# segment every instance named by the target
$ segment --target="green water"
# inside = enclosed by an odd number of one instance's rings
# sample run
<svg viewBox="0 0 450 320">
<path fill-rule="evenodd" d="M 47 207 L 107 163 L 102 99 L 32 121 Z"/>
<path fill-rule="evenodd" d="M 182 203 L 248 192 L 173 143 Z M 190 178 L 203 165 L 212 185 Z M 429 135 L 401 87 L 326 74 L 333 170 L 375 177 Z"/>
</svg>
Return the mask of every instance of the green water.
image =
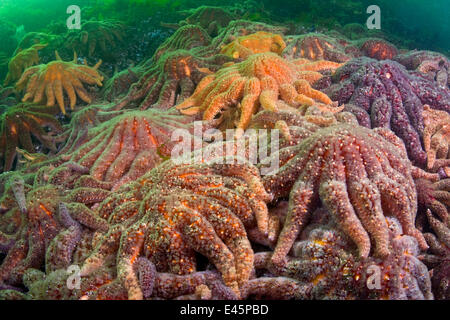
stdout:
<svg viewBox="0 0 450 320">
<path fill-rule="evenodd" d="M 234 12 L 239 12 L 238 16 L 244 19 L 263 22 L 270 24 L 280 24 L 301 27 L 301 31 L 293 31 L 297 33 L 337 30 L 350 23 L 356 23 L 364 27 L 371 14 L 366 12 L 368 6 L 376 4 L 380 7 L 381 31 L 385 38 L 401 49 L 416 49 L 437 51 L 449 55 L 450 49 L 450 26 L 448 16 L 450 9 L 450 0 L 433 0 L 429 1 L 409 0 L 396 1 L 382 0 L 378 1 L 366 0 L 280 0 L 276 1 L 234 0 L 66 0 L 51 1 L 47 0 L 0 0 L 0 78 L 5 79 L 9 59 L 20 49 L 20 44 L 29 33 L 36 32 L 45 36 L 38 41 L 52 44 L 41 55 L 41 61 L 46 63 L 53 59 L 53 51 L 58 50 L 64 59 L 70 59 L 73 53 L 63 49 L 69 31 L 66 22 L 70 16 L 66 9 L 71 5 L 77 5 L 81 10 L 81 23 L 91 20 L 118 20 L 138 30 L 133 39 L 129 39 L 122 47 L 122 57 L 114 57 L 102 56 L 103 60 L 115 60 L 109 67 L 111 74 L 114 70 L 122 70 L 131 64 L 137 64 L 150 57 L 156 49 L 173 31 L 163 26 L 162 23 L 176 23 L 186 18 L 188 10 L 204 5 L 223 7 Z M 141 46 L 140 50 L 135 50 L 134 46 Z"/>
<path fill-rule="evenodd" d="M 250 13 L 248 17 L 254 19 L 281 21 L 291 20 L 304 23 L 311 26 L 331 26 L 335 24 L 345 25 L 352 22 L 365 23 L 368 16 L 365 9 L 370 5 L 377 5 L 381 8 L 382 30 L 409 41 L 413 47 L 446 52 L 450 51 L 450 25 L 448 14 L 450 10 L 450 0 L 404 0 L 398 1 L 382 0 L 378 1 L 368 0 L 357 1 L 349 0 L 264 0 L 260 1 L 202 0 L 79 0 L 60 0 L 56 1 L 42 0 L 0 0 L 0 20 L 11 23 L 17 27 L 23 25 L 27 32 L 44 30 L 51 23 L 62 23 L 67 19 L 66 8 L 70 5 L 76 4 L 83 9 L 85 19 L 94 17 L 98 19 L 115 18 L 128 21 L 148 16 L 156 15 L 160 18 L 170 18 L 176 21 L 178 16 L 177 11 L 204 5 L 230 6 L 238 4 L 254 12 Z"/>
</svg>

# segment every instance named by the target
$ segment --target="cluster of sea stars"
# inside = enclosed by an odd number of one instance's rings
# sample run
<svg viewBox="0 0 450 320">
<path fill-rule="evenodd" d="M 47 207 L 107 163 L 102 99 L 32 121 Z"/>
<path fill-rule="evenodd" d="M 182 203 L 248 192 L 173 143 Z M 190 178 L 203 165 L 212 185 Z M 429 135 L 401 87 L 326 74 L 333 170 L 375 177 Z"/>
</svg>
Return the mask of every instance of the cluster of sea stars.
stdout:
<svg viewBox="0 0 450 320">
<path fill-rule="evenodd" d="M 109 227 L 106 221 L 95 215 L 88 206 L 103 200 L 110 194 L 108 190 L 82 186 L 81 182 L 78 187 L 67 193 L 59 185 L 46 182 L 42 185 L 40 179 L 35 179 L 33 185 L 28 185 L 20 174 L 14 173 L 9 177 L 0 205 L 3 213 L 0 226 L 0 246 L 2 253 L 7 254 L 0 267 L 0 285 L 22 286 L 22 276 L 28 268 L 38 268 L 44 263 L 48 272 L 61 268 L 67 268 L 72 258 L 73 251 L 80 238 L 80 229 L 75 227 L 80 223 L 89 228 L 106 232 Z M 85 169 L 70 164 L 61 167 L 50 175 L 47 180 L 56 183 L 61 176 L 79 176 Z M 49 169 L 45 168 L 45 172 L 49 173 Z"/>
<path fill-rule="evenodd" d="M 371 130 L 351 123 L 339 123 L 318 129 L 304 138 L 296 146 L 283 148 L 276 156 L 280 158 L 280 170 L 273 175 L 264 176 L 264 184 L 268 192 L 276 198 L 290 196 L 290 207 L 286 222 L 278 240 L 272 260 L 280 268 L 285 262 L 285 258 L 297 237 L 306 223 L 311 210 L 320 199 L 336 220 L 339 226 L 358 245 L 360 257 L 368 257 L 371 249 L 371 238 L 375 245 L 373 252 L 376 256 L 385 257 L 390 254 L 389 245 L 388 228 L 384 216 L 389 213 L 397 217 L 403 227 L 404 233 L 415 237 L 422 249 L 426 249 L 427 245 L 422 235 L 414 226 L 417 203 L 415 186 L 412 177 L 412 169 L 403 144 L 393 133 L 388 130 L 381 128 Z M 307 125 L 305 128 L 292 129 L 301 133 L 309 130 Z"/>
<path fill-rule="evenodd" d="M 200 7 L 193 9 L 179 12 L 181 13 L 189 15 L 186 19 L 181 21 L 177 24 L 172 24 L 164 23 L 165 26 L 177 29 L 184 26 L 189 25 L 194 25 L 199 26 L 206 30 L 211 36 L 217 35 L 222 28 L 225 27 L 232 21 L 236 18 L 233 14 L 223 8 L 219 7 L 207 6 L 200 6 Z"/>
<path fill-rule="evenodd" d="M 88 104 L 93 100 L 82 84 L 102 86 L 103 77 L 95 67 L 59 60 L 37 66 L 41 45 L 32 46 L 11 60 L 9 81 L 19 80 L 16 87 L 25 93 L 23 100 L 47 105 L 21 103 L 1 114 L 0 149 L 6 171 L 12 168 L 18 152 L 17 171 L 0 174 L 0 299 L 410 299 L 423 299 L 448 298 L 449 220 L 449 123 L 448 60 L 442 55 L 422 51 L 399 54 L 397 48 L 383 39 L 365 38 L 350 40 L 335 32 L 286 36 L 287 28 L 234 19 L 234 14 L 221 8 L 203 7 L 196 9 L 158 49 L 151 58 L 109 80 L 104 96 L 112 105 L 91 105 L 71 113 L 71 123 L 63 126 L 53 116 L 57 111 L 56 103 L 65 114 L 67 100 L 73 110 L 78 96 Z M 257 166 L 237 155 L 238 148 L 225 151 L 225 156 L 210 151 L 229 142 L 195 143 L 209 129 L 239 128 L 232 141 L 239 140 L 246 129 L 280 130 L 279 149 L 262 156 Z M 81 32 L 68 33 L 72 44 L 90 56 L 123 40 L 123 26 L 119 23 L 88 21 Z M 80 287 L 71 288 L 69 267 L 80 266 Z M 174 148 L 182 145 L 194 151 L 191 157 L 173 158 Z M 279 162 L 279 169 L 263 176 L 265 164 Z M 194 130 L 195 115 L 203 120 L 201 133 Z M 40 155 L 36 139 L 51 153 Z M 8 88 L 0 93 L 1 100 L 15 93 Z M 371 271 L 379 275 L 372 284 Z M 430 172 L 414 167 L 410 160 Z"/>
<path fill-rule="evenodd" d="M 221 274 L 225 284 L 239 296 L 239 288 L 250 278 L 253 267 L 253 251 L 248 240 L 245 227 L 257 226 L 263 234 L 268 234 L 269 220 L 266 204 L 269 198 L 263 186 L 257 169 L 248 163 L 239 164 L 237 159 L 227 159 L 227 164 L 216 163 L 211 165 L 203 164 L 183 165 L 169 160 L 134 182 L 124 185 L 115 193 L 98 207 L 99 216 L 108 220 L 112 226 L 110 230 L 98 244 L 91 256 L 87 259 L 81 269 L 81 275 L 89 275 L 103 265 L 110 255 L 117 256 L 117 268 L 118 276 L 128 291 L 130 298 L 142 298 L 142 289 L 133 267 L 137 257 L 143 254 L 154 263 L 158 271 L 175 273 L 180 275 L 193 273 L 197 268 L 195 252 L 200 253 L 209 259 Z"/>
<path fill-rule="evenodd" d="M 138 82 L 132 85 L 127 95 L 120 101 L 116 105 L 115 109 L 119 110 L 130 105 L 133 102 L 140 102 L 140 109 L 146 109 L 151 106 L 164 109 L 168 109 L 192 94 L 196 84 L 207 74 L 216 70 L 224 63 L 230 61 L 228 57 L 211 52 L 199 54 L 199 51 L 204 49 L 210 41 L 209 37 L 201 27 L 190 26 L 186 26 L 181 28 L 165 41 L 148 62 L 142 66 L 144 70 Z"/>
<path fill-rule="evenodd" d="M 368 58 L 358 58 L 350 61 L 336 71 L 333 77 L 334 84 L 324 91 L 333 99 L 346 106 L 344 110 L 349 111 L 356 115 L 360 124 L 366 127 L 373 128 L 381 127 L 391 129 L 396 135 L 402 139 L 407 149 L 409 157 L 416 165 L 424 165 L 426 161 L 426 154 L 422 147 L 421 139 L 424 133 L 424 121 L 422 113 L 424 104 L 428 104 L 431 108 L 450 113 L 450 95 L 449 91 L 436 86 L 434 82 L 410 73 L 401 65 L 393 61 L 388 60 L 379 62 Z"/>
</svg>

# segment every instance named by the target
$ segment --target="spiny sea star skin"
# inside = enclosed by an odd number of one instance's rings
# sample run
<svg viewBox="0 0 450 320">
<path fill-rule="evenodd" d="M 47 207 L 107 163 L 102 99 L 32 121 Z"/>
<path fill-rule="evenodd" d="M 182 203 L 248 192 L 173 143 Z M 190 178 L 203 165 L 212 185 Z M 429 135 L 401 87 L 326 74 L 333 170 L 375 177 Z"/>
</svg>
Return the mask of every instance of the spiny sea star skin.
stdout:
<svg viewBox="0 0 450 320">
<path fill-rule="evenodd" d="M 108 111 L 112 107 L 109 105 L 91 105 L 73 113 L 71 116 L 70 124 L 64 126 L 64 133 L 54 138 L 54 142 L 64 142 L 64 146 L 58 151 L 58 155 L 74 152 L 73 151 L 77 148 L 88 138 L 88 130 L 124 113 L 123 111 Z"/>
<path fill-rule="evenodd" d="M 343 299 L 347 300 L 362 299 L 382 299 L 397 300 L 411 299 L 428 300 L 433 299 L 430 277 L 426 266 L 417 259 L 419 251 L 416 239 L 403 234 L 399 223 L 394 217 L 390 217 L 386 219 L 389 227 L 390 247 L 391 254 L 383 259 L 369 257 L 364 259 L 360 258 L 354 245 L 333 222 L 312 224 L 303 234 L 300 240 L 294 244 L 293 253 L 294 257 L 290 257 L 285 269 L 280 272 L 271 270 L 269 262 L 271 253 L 260 253 L 255 255 L 255 260 L 263 260 L 257 268 L 267 268 L 273 272 L 274 277 L 284 277 L 292 281 L 297 280 L 296 286 L 298 290 L 294 298 L 307 299 Z M 374 277 L 375 273 L 379 282 L 375 284 Z"/>
<path fill-rule="evenodd" d="M 392 44 L 382 39 L 364 39 L 360 46 L 360 50 L 362 54 L 368 57 L 379 60 L 393 59 L 398 53 L 397 48 Z"/>
<path fill-rule="evenodd" d="M 442 262 L 439 266 L 433 269 L 432 286 L 435 297 L 438 300 L 450 300 L 450 281 L 449 283 L 450 275 L 450 259 L 448 256 L 447 259 Z"/>
<path fill-rule="evenodd" d="M 4 82 L 5 86 L 20 79 L 23 73 L 27 68 L 39 63 L 39 56 L 38 51 L 46 47 L 48 44 L 36 44 L 31 47 L 22 51 L 19 51 L 10 61 L 8 65 L 9 71 Z"/>
<path fill-rule="evenodd" d="M 28 292 L 23 295 L 23 299 L 46 300 L 79 300 L 84 296 L 89 296 L 94 294 L 102 287 L 114 281 L 115 277 L 114 272 L 106 268 L 101 270 L 88 277 L 81 278 L 80 284 L 80 288 L 69 289 L 67 284 L 70 276 L 74 274 L 67 272 L 67 269 L 61 269 L 46 273 L 35 269 L 30 269 L 25 273 L 24 278 L 25 285 L 28 287 Z M 113 299 L 126 299 L 126 297 L 120 296 L 121 291 L 115 294 L 117 295 L 110 297 Z"/>
<path fill-rule="evenodd" d="M 303 140 L 309 137 L 315 132 L 321 128 L 340 123 L 345 123 L 358 125 L 358 121 L 353 114 L 346 112 L 340 112 L 342 108 L 336 108 L 336 110 L 322 109 L 320 106 L 315 105 L 311 106 L 304 106 L 294 110 L 283 110 L 276 112 L 265 110 L 258 113 L 253 117 L 248 128 L 257 129 L 276 129 L 280 130 L 280 137 L 279 148 L 282 149 L 289 146 L 295 146 Z M 281 158 L 281 164 L 287 161 Z M 261 164 L 264 164 L 264 159 L 261 159 Z"/>
<path fill-rule="evenodd" d="M 429 209 L 440 217 L 444 222 L 449 220 L 448 208 L 450 207 L 450 179 L 443 179 L 436 182 L 421 178 L 422 179 L 416 179 L 415 182 L 417 190 L 418 201 L 419 207 L 424 207 L 425 209 Z"/>
<path fill-rule="evenodd" d="M 25 94 L 22 101 L 29 101 L 33 100 L 34 103 L 39 103 L 47 101 L 47 106 L 53 106 L 57 103 L 62 113 L 65 115 L 66 111 L 63 91 L 65 90 L 70 101 L 70 107 L 73 111 L 77 101 L 77 94 L 85 103 L 92 103 L 91 99 L 85 89 L 83 83 L 94 85 L 102 86 L 103 77 L 97 71 L 101 63 L 101 59 L 93 68 L 86 65 L 78 65 L 76 54 L 73 61 L 69 62 L 62 61 L 58 54 L 56 53 L 57 60 L 49 63 L 36 66 L 27 69 L 17 83 L 16 88 L 20 91 L 25 90 Z"/>
<path fill-rule="evenodd" d="M 139 101 L 141 109 L 153 108 L 168 109 L 189 96 L 194 90 L 195 86 L 206 74 L 218 69 L 221 65 L 230 59 L 222 54 L 204 58 L 195 55 L 194 51 L 178 50 L 164 55 L 153 65 L 143 75 L 138 82 L 132 85 L 127 95 L 116 105 L 115 109 L 119 110 L 127 106 L 132 102 Z"/>
<path fill-rule="evenodd" d="M 125 27 L 121 22 L 110 20 L 104 21 L 88 21 L 83 23 L 80 30 L 72 31 L 67 35 L 66 46 L 76 51 L 86 53 L 90 58 L 96 51 L 96 49 L 100 49 L 101 53 L 105 54 L 108 50 L 108 46 L 114 48 L 117 46 L 117 42 L 122 42 L 125 35 Z"/>
<path fill-rule="evenodd" d="M 391 213 L 399 219 L 406 234 L 413 236 L 417 239 L 422 249 L 428 248 L 422 234 L 413 226 L 417 209 L 417 202 L 415 186 L 411 174 L 411 163 L 408 161 L 403 143 L 390 131 L 380 128 L 372 130 L 352 124 L 340 123 L 318 130 L 295 146 L 288 148 L 287 158 L 280 149 L 280 170 L 273 175 L 266 175 L 263 180 L 267 191 L 276 198 L 285 197 L 290 193 L 290 208 L 286 223 L 278 240 L 272 260 L 275 266 L 282 265 L 297 236 L 303 228 L 312 207 L 320 199 L 335 218 L 342 229 L 356 243 L 361 257 L 368 257 L 371 249 L 370 234 L 375 245 L 374 255 L 384 257 L 390 254 L 389 247 L 388 227 L 383 214 Z"/>
<path fill-rule="evenodd" d="M 305 58 L 313 60 L 327 60 L 341 63 L 350 60 L 353 56 L 350 52 L 346 52 L 346 48 L 349 44 L 348 40 L 335 38 L 323 34 L 315 33 L 310 33 L 305 35 L 295 36 L 290 36 L 286 38 L 287 46 L 282 55 L 285 58 L 295 59 L 296 58 Z M 355 47 L 353 51 L 357 51 Z"/>
<path fill-rule="evenodd" d="M 406 53 L 397 55 L 394 60 L 402 64 L 409 70 L 414 70 L 424 75 L 431 80 L 435 80 L 442 89 L 450 87 L 450 78 L 449 74 L 450 70 L 450 63 L 447 57 L 441 53 L 421 50 L 414 50 Z"/>
<path fill-rule="evenodd" d="M 444 111 L 431 109 L 428 105 L 424 105 L 422 116 L 423 116 L 424 126 L 423 138 L 424 148 L 427 154 L 427 165 L 428 169 L 437 169 L 443 167 L 447 175 L 450 176 L 450 149 L 449 151 L 450 143 L 450 113 Z"/>
<path fill-rule="evenodd" d="M 345 62 L 356 57 L 365 56 L 379 60 L 392 59 L 398 54 L 397 48 L 392 44 L 383 39 L 371 38 L 354 41 L 349 40 L 337 34 L 329 35 L 318 33 L 309 33 L 303 35 L 287 37 L 288 46 L 283 53 L 283 57 L 290 58 L 307 58 L 313 60 L 323 59 L 338 62 Z"/>
<path fill-rule="evenodd" d="M 28 269 L 24 276 L 24 281 L 28 290 L 25 294 L 14 290 L 0 289 L 0 297 L 5 296 L 10 299 L 59 300 L 128 300 L 128 292 L 121 282 L 117 280 L 117 275 L 114 268 L 108 266 L 100 269 L 90 275 L 80 279 L 80 288 L 69 289 L 67 285 L 69 278 L 72 274 L 65 269 L 61 269 L 45 273 L 36 269 Z M 205 271 L 197 272 L 187 275 L 178 275 L 157 272 L 153 264 L 145 258 L 139 257 L 134 265 L 139 278 L 139 282 L 146 299 L 184 299 L 191 295 L 195 295 L 198 287 L 206 287 L 210 293 L 209 299 L 233 300 L 237 297 L 223 284 L 219 273 L 212 271 Z"/>
<path fill-rule="evenodd" d="M 221 53 L 231 57 L 235 59 L 239 58 L 241 59 L 245 59 L 252 54 L 268 52 L 273 52 L 279 55 L 282 53 L 286 46 L 286 45 L 281 35 L 262 31 L 261 31 L 245 36 L 238 37 L 232 42 L 221 49 Z"/>
<path fill-rule="evenodd" d="M 29 190 L 31 186 L 26 186 L 21 176 L 14 175 L 11 179 L 1 200 L 2 206 L 6 208 L 9 215 L 17 211 L 21 213 L 18 225 L 13 230 L 1 228 L 1 247 L 7 250 L 1 250 L 7 254 L 0 268 L 0 283 L 15 285 L 20 285 L 25 271 L 29 268 L 39 268 L 44 261 L 48 269 L 53 269 L 57 266 L 67 266 L 79 236 L 79 225 L 70 217 L 68 212 L 62 212 L 60 205 L 61 201 L 71 201 L 67 205 L 71 210 L 70 214 L 84 225 L 91 228 L 106 231 L 108 227 L 107 223 L 99 224 L 99 218 L 94 216 L 90 209 L 82 203 L 84 202 L 88 204 L 104 200 L 108 194 L 105 190 L 102 197 L 96 189 L 82 188 L 76 189 L 63 197 L 60 190 L 53 185 L 36 186 L 25 194 L 25 190 Z M 17 204 L 13 206 L 12 199 L 16 199 Z M 57 245 L 63 241 L 66 245 Z"/>
<path fill-rule="evenodd" d="M 391 128 L 404 142 L 411 160 L 418 165 L 425 165 L 426 159 L 426 154 L 421 145 L 421 139 L 424 128 L 422 113 L 424 104 L 428 104 L 431 108 L 445 111 L 450 113 L 450 91 L 438 88 L 434 83 L 423 78 L 408 73 L 403 66 L 393 61 L 377 61 L 366 58 L 358 58 L 350 61 L 336 71 L 333 77 L 334 84 L 324 91 L 333 99 L 342 104 L 347 103 L 353 107 L 343 109 L 355 114 L 362 125 L 374 128 L 379 127 Z"/>
<path fill-rule="evenodd" d="M 127 69 L 113 75 L 113 77 L 107 80 L 104 87 L 103 92 L 103 97 L 108 101 L 113 101 L 120 96 L 126 94 L 129 90 L 132 84 L 139 80 L 141 71 L 139 67 L 132 68 L 131 67 Z"/>
<path fill-rule="evenodd" d="M 49 133 L 44 130 L 44 127 L 50 127 L 53 133 L 62 133 L 62 127 L 53 115 L 57 113 L 57 109 L 34 104 L 21 103 L 7 109 L 9 110 L 0 116 L 0 153 L 3 159 L 3 170 L 8 171 L 13 167 L 13 163 L 17 153 L 16 148 L 20 147 L 33 154 L 36 150 L 31 137 L 32 135 L 38 139 L 44 146 L 50 150 L 56 151 L 56 147 L 49 137 Z"/>
<path fill-rule="evenodd" d="M 449 272 L 450 250 L 450 219 L 439 221 L 428 209 L 427 216 L 429 224 L 433 233 L 425 233 L 424 235 L 430 247 L 430 254 L 425 254 L 423 260 L 425 263 L 432 267 L 432 279 L 433 291 L 437 299 L 448 300 L 450 297 L 450 276 Z M 446 186 L 447 200 L 449 199 L 450 183 L 450 179 L 442 180 L 442 183 Z M 447 202 L 447 208 L 449 203 Z"/>
<path fill-rule="evenodd" d="M 262 277 L 258 278 L 252 279 L 245 284 L 241 290 L 241 298 L 244 299 L 273 300 L 285 300 L 300 299 L 300 295 L 303 289 L 301 283 L 294 279 L 286 277 Z"/>
<path fill-rule="evenodd" d="M 269 199 L 261 183 L 258 170 L 248 163 L 236 164 L 237 159 L 231 159 L 233 164 L 202 164 L 184 165 L 168 160 L 136 181 L 122 186 L 113 196 L 103 202 L 98 209 L 99 216 L 108 220 L 113 226 L 82 267 L 82 274 L 89 274 L 104 263 L 105 259 L 110 255 L 117 256 L 117 264 L 118 276 L 127 289 L 130 298 L 142 298 L 137 278 L 133 270 L 133 262 L 142 253 L 152 261 L 160 272 L 169 271 L 180 275 L 192 273 L 196 270 L 195 252 L 199 252 L 210 260 L 222 275 L 225 283 L 239 296 L 239 288 L 249 279 L 253 266 L 253 251 L 248 240 L 244 226 L 258 225 L 263 235 L 268 233 L 268 215 L 265 203 Z"/>
<path fill-rule="evenodd" d="M 175 110 L 163 111 L 150 109 L 142 111 L 129 111 L 122 115 L 117 116 L 93 128 L 89 129 L 86 133 L 72 134 L 73 139 L 69 139 L 69 147 L 64 149 L 64 154 L 60 155 L 73 162 L 90 169 L 90 173 L 93 178 L 114 184 L 113 191 L 125 183 L 136 179 L 170 156 L 172 149 L 179 141 L 172 141 L 171 136 L 175 130 L 180 129 L 193 133 L 192 119 L 178 114 Z"/>
<path fill-rule="evenodd" d="M 319 103 L 331 105 L 332 101 L 324 94 L 319 91 L 312 89 L 309 83 L 323 76 L 317 70 L 338 68 L 338 64 L 328 61 L 319 61 L 312 63 L 303 59 L 290 62 L 271 52 L 252 55 L 243 62 L 226 67 L 220 70 L 215 74 L 205 77 L 198 85 L 193 95 L 175 107 L 183 113 L 192 115 L 203 111 L 203 120 L 213 120 L 224 110 L 237 105 L 241 110 L 240 119 L 236 125 L 237 129 L 246 129 L 251 119 L 252 115 L 256 113 L 260 106 L 269 110 L 278 110 L 280 106 L 279 95 L 283 103 L 296 108 L 302 104 L 311 105 Z"/>
</svg>

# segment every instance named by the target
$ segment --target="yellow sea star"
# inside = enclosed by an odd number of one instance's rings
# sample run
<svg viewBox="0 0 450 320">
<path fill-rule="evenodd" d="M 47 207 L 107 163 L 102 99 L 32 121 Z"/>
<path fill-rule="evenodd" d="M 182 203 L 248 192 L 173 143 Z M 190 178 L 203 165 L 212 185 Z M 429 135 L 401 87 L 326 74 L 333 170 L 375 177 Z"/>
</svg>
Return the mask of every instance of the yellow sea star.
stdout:
<svg viewBox="0 0 450 320">
<path fill-rule="evenodd" d="M 253 55 L 243 62 L 226 67 L 211 75 L 205 77 L 198 85 L 193 95 L 177 106 L 182 113 L 191 115 L 203 111 L 203 120 L 214 120 L 222 110 L 226 110 L 231 106 L 238 106 L 241 110 L 241 115 L 237 125 L 237 129 L 246 129 L 252 117 L 261 105 L 264 109 L 277 110 L 287 106 L 296 107 L 303 105 L 323 104 L 331 106 L 332 102 L 327 95 L 311 87 L 310 84 L 323 76 L 316 71 L 324 69 L 335 69 L 341 65 L 336 63 L 327 61 L 310 62 L 309 60 L 301 59 L 290 62 L 270 52 Z"/>
<path fill-rule="evenodd" d="M 281 35 L 267 32 L 263 31 L 261 31 L 245 36 L 239 37 L 221 49 L 221 53 L 236 59 L 239 58 L 245 59 L 249 56 L 253 54 L 259 53 L 272 52 L 277 53 L 279 56 L 285 48 L 286 45 Z"/>
<path fill-rule="evenodd" d="M 100 205 L 98 212 L 99 216 L 109 221 L 113 225 L 81 268 L 82 276 L 88 275 L 103 265 L 105 260 L 111 255 L 117 256 L 118 277 L 123 282 L 129 293 L 129 298 L 143 298 L 133 266 L 142 253 L 156 264 L 158 271 L 169 271 L 180 275 L 194 273 L 197 267 L 195 252 L 199 252 L 210 260 L 221 274 L 226 285 L 239 295 L 239 288 L 249 280 L 253 269 L 253 251 L 247 237 L 245 227 L 256 225 L 264 232 L 268 226 L 268 213 L 265 203 L 269 200 L 261 182 L 258 170 L 249 163 L 238 164 L 233 157 L 233 163 L 208 165 L 203 163 L 189 165 L 177 164 L 169 160 L 135 181 L 125 185 Z"/>
<path fill-rule="evenodd" d="M 57 60 L 47 64 L 43 64 L 29 68 L 25 71 L 16 85 L 16 89 L 19 91 L 25 90 L 25 94 L 22 100 L 23 102 L 32 100 L 36 103 L 41 103 L 47 100 L 47 106 L 54 106 L 56 101 L 64 115 L 66 112 L 63 92 L 65 90 L 70 101 L 70 106 L 73 111 L 77 100 L 77 94 L 85 103 L 91 103 L 91 99 L 84 87 L 82 83 L 86 83 L 90 85 L 95 85 L 102 86 L 103 76 L 101 76 L 97 70 L 102 62 L 101 60 L 93 67 L 88 67 L 85 61 L 85 65 L 78 65 L 76 53 L 73 61 L 69 62 L 62 61 L 57 51 L 56 56 Z"/>
</svg>

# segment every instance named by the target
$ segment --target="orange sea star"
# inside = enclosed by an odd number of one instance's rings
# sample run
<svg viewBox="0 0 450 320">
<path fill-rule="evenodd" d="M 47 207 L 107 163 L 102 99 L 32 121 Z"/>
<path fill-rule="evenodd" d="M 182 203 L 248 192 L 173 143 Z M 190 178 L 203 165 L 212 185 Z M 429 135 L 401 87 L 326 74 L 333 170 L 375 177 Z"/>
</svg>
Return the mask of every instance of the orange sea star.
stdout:
<svg viewBox="0 0 450 320">
<path fill-rule="evenodd" d="M 0 225 L 0 248 L 7 254 L 0 267 L 0 283 L 16 285 L 22 283 L 22 277 L 27 268 L 38 268 L 45 262 L 47 271 L 69 266 L 74 245 L 61 245 L 62 241 L 66 242 L 77 241 L 79 229 L 69 227 L 80 222 L 85 226 L 94 230 L 107 231 L 109 227 L 107 222 L 94 214 L 86 205 L 91 205 L 96 202 L 101 202 L 109 195 L 109 191 L 98 189 L 81 187 L 65 194 L 55 185 L 27 185 L 20 174 L 14 173 L 7 182 L 6 189 L 0 201 L 1 209 L 6 211 L 5 215 L 10 217 L 14 214 L 18 215 L 18 222 L 14 228 L 5 228 L 3 221 Z M 67 205 L 63 204 L 61 209 L 62 201 L 68 201 Z"/>
<path fill-rule="evenodd" d="M 71 146 L 61 156 L 90 169 L 90 175 L 99 180 L 114 183 L 116 189 L 125 182 L 134 180 L 157 165 L 166 158 L 170 157 L 172 148 L 179 141 L 172 141 L 171 137 L 173 130 L 182 129 L 192 133 L 193 129 L 192 122 L 190 118 L 178 114 L 172 110 L 165 111 L 150 109 L 149 110 L 128 112 L 103 123 L 83 134 L 74 136 L 74 140 L 70 142 Z"/>
<path fill-rule="evenodd" d="M 448 112 L 434 109 L 431 109 L 428 105 L 424 105 L 423 112 L 424 126 L 425 126 L 423 134 L 424 147 L 427 154 L 427 165 L 428 169 L 435 169 L 443 167 L 447 176 L 450 176 L 450 115 Z"/>
<path fill-rule="evenodd" d="M 193 95 L 175 107 L 185 114 L 195 114 L 203 111 L 203 120 L 213 120 L 224 110 L 237 105 L 241 110 L 241 115 L 236 127 L 240 129 L 246 129 L 252 117 L 261 105 L 264 109 L 277 110 L 286 105 L 297 107 L 303 104 L 309 105 L 320 104 L 331 105 L 332 101 L 327 95 L 310 87 L 310 83 L 322 77 L 322 75 L 316 71 L 324 69 L 336 69 L 340 64 L 327 61 L 310 62 L 303 59 L 290 62 L 273 53 L 263 53 L 253 55 L 243 62 L 226 67 L 211 75 L 205 77 L 198 85 Z"/>
<path fill-rule="evenodd" d="M 101 59 L 93 68 L 86 65 L 78 65 L 76 54 L 73 61 L 69 62 L 62 61 L 57 51 L 56 56 L 57 60 L 47 64 L 43 64 L 33 67 L 27 69 L 17 83 L 16 88 L 20 91 L 25 90 L 25 94 L 22 101 L 32 101 L 38 104 L 47 100 L 47 106 L 54 106 L 56 101 L 62 113 L 66 113 L 63 90 L 66 92 L 70 101 L 70 106 L 73 111 L 77 101 L 77 95 L 87 103 L 91 103 L 91 99 L 85 89 L 82 83 L 86 83 L 90 85 L 95 85 L 102 86 L 103 77 L 97 71 L 101 63 Z"/>
<path fill-rule="evenodd" d="M 286 37 L 287 46 L 282 56 L 286 58 L 305 58 L 313 60 L 318 60 L 323 59 L 338 62 L 346 62 L 352 58 L 351 52 L 346 52 L 346 47 L 351 43 L 345 39 L 333 38 L 333 37 L 318 33 L 309 33 L 304 35 Z"/>
</svg>

